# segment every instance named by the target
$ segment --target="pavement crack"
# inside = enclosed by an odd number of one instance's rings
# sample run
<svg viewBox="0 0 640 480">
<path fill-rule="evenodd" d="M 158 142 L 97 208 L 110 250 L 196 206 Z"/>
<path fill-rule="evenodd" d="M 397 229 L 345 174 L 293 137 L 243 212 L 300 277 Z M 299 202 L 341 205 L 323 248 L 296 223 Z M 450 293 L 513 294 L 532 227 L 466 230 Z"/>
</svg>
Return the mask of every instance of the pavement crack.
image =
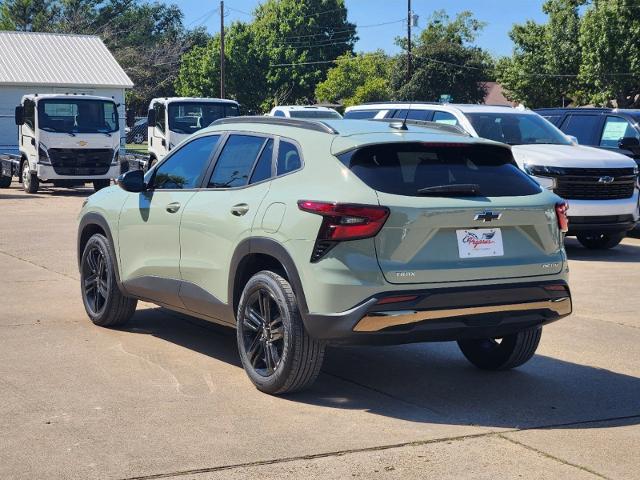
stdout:
<svg viewBox="0 0 640 480">
<path fill-rule="evenodd" d="M 444 414 L 430 407 L 425 406 L 394 395 L 390 393 L 384 391 L 370 386 L 339 375 L 334 373 L 329 372 L 322 370 L 327 375 L 333 377 L 347 383 L 349 383 L 376 393 L 391 399 L 397 402 L 401 402 L 412 407 L 422 409 L 441 416 L 444 416 Z"/>
<path fill-rule="evenodd" d="M 607 477 L 587 467 L 582 466 L 568 461 L 559 457 L 555 456 L 526 444 L 516 440 L 510 438 L 500 433 L 496 436 L 511 443 L 536 453 L 544 457 L 552 460 L 562 464 L 568 466 L 578 469 L 596 476 L 599 478 L 607 480 L 613 480 L 609 477 Z"/>
<path fill-rule="evenodd" d="M 499 437 L 561 463 L 574 467 L 606 480 L 611 480 L 610 478 L 586 468 L 553 456 L 517 441 L 504 437 L 505 434 L 562 427 L 640 418 L 640 414 L 627 416 L 596 419 L 559 424 L 521 428 L 506 429 L 499 432 L 495 431 L 425 440 L 414 441 L 355 449 L 351 449 L 290 457 L 209 467 L 122 478 L 119 480 L 150 480 L 211 473 L 228 470 L 286 463 L 297 461 L 311 460 L 323 458 L 336 457 L 352 454 L 381 451 L 407 447 L 413 447 L 448 442 L 489 437 Z"/>
<path fill-rule="evenodd" d="M 69 275 L 49 268 L 45 266 L 39 264 L 27 259 L 12 254 L 5 251 L 0 251 L 0 254 L 2 254 L 17 260 L 22 261 L 29 264 L 47 271 L 67 278 L 72 280 L 77 281 L 78 279 Z"/>
</svg>

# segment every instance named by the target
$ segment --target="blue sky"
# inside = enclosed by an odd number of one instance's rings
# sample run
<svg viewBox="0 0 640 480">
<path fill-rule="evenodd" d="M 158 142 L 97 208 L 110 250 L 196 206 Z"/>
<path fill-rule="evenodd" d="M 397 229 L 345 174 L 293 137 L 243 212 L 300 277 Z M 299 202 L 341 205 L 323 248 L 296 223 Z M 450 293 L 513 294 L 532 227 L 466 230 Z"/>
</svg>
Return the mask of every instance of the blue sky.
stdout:
<svg viewBox="0 0 640 480">
<path fill-rule="evenodd" d="M 543 0 L 412 0 L 412 9 L 419 17 L 419 25 L 424 26 L 426 20 L 434 10 L 443 9 L 452 16 L 463 10 L 471 10 L 478 19 L 485 21 L 487 25 L 478 40 L 478 44 L 495 55 L 507 55 L 511 52 L 512 46 L 508 33 L 514 23 L 522 23 L 528 19 L 544 22 L 546 18 L 541 9 Z M 358 29 L 359 41 L 356 47 L 356 51 L 368 51 L 380 48 L 390 53 L 398 51 L 393 42 L 396 36 L 406 35 L 406 24 L 400 22 L 376 27 L 365 27 L 370 25 L 399 20 L 406 16 L 407 0 L 346 0 L 350 21 L 363 27 Z M 182 9 L 185 15 L 185 24 L 192 26 L 205 25 L 210 32 L 217 32 L 219 28 L 219 16 L 213 11 L 219 4 L 218 0 L 174 0 L 166 3 L 177 3 Z M 242 20 L 247 22 L 251 17 L 241 12 L 252 12 L 259 0 L 225 0 L 227 11 L 226 21 Z"/>
</svg>

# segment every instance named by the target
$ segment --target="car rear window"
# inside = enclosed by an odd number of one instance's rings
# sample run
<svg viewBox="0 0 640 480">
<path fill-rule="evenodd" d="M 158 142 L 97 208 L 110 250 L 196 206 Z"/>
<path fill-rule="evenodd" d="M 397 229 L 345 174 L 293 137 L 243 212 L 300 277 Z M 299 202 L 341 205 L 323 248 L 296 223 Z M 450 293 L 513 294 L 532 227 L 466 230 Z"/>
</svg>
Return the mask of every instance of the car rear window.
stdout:
<svg viewBox="0 0 640 480">
<path fill-rule="evenodd" d="M 372 188 L 381 192 L 409 196 L 423 196 L 425 188 L 436 187 L 454 187 L 458 185 L 478 185 L 478 195 L 485 197 L 524 196 L 540 193 L 541 187 L 517 167 L 509 150 L 505 148 L 491 145 L 456 144 L 402 143 L 392 143 L 367 146 L 338 155 L 339 160 L 364 182 Z M 430 192 L 430 196 L 468 196 L 469 194 L 449 194 L 435 195 Z"/>
<path fill-rule="evenodd" d="M 349 111 L 344 114 L 344 119 L 365 119 L 374 118 L 380 110 L 376 109 L 377 110 L 359 110 Z"/>
</svg>

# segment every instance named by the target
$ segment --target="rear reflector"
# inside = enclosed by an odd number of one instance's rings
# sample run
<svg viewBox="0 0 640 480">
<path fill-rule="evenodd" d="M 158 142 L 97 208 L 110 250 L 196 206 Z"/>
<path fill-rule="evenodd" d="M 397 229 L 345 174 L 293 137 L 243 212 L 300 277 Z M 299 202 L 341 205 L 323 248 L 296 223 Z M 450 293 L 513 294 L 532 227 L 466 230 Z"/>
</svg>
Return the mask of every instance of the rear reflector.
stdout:
<svg viewBox="0 0 640 480">
<path fill-rule="evenodd" d="M 561 232 L 567 233 L 569 228 L 569 219 L 567 213 L 569 205 L 566 201 L 561 203 L 557 203 L 555 207 L 558 225 Z"/>
<path fill-rule="evenodd" d="M 405 296 L 394 296 L 386 297 L 381 299 L 376 303 L 379 305 L 394 303 L 407 302 L 414 300 L 419 297 L 415 295 L 407 295 Z"/>
</svg>

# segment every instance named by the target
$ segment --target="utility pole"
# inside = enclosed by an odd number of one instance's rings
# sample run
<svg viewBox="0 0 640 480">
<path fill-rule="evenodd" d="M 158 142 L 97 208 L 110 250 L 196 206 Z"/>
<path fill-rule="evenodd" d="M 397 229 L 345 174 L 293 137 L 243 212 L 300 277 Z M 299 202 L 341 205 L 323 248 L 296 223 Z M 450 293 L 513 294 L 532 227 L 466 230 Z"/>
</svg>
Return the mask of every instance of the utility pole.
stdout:
<svg viewBox="0 0 640 480">
<path fill-rule="evenodd" d="M 411 33 L 412 19 L 411 0 L 407 0 L 408 2 L 407 19 L 407 82 L 409 82 L 412 74 L 412 56 L 411 52 L 412 48 L 411 43 Z"/>
<path fill-rule="evenodd" d="M 225 69 L 224 36 L 225 33 L 224 28 L 224 1 L 222 0 L 220 2 L 220 98 L 225 98 Z"/>
</svg>

